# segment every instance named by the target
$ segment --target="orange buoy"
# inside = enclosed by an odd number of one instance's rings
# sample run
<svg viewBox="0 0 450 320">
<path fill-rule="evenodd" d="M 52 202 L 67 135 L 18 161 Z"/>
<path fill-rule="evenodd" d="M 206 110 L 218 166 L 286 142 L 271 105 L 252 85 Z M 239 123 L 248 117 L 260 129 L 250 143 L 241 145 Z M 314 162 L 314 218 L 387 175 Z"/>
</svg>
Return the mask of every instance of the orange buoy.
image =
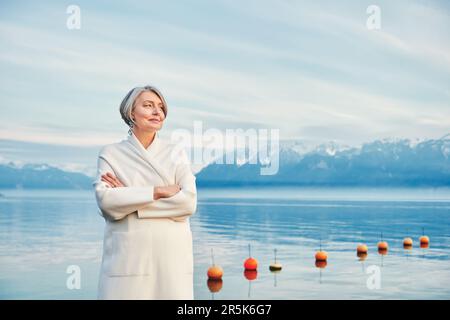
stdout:
<svg viewBox="0 0 450 320">
<path fill-rule="evenodd" d="M 321 244 L 321 238 L 320 241 L 320 245 L 318 253 L 317 251 L 315 255 L 315 260 L 318 261 L 326 261 L 328 257 L 328 253 L 324 251 L 322 251 Z"/>
<path fill-rule="evenodd" d="M 403 245 L 405 249 L 411 249 L 413 245 L 413 240 L 409 237 L 405 237 L 403 241 Z"/>
<path fill-rule="evenodd" d="M 378 250 L 388 250 L 388 243 L 385 241 L 379 241 L 377 247 L 378 245 Z"/>
<path fill-rule="evenodd" d="M 277 262 L 276 253 L 277 253 L 277 249 L 274 249 L 274 263 L 271 263 L 269 267 L 269 270 L 272 271 L 280 271 L 282 269 L 282 265 L 281 264 Z"/>
<path fill-rule="evenodd" d="M 388 243 L 385 241 L 383 241 L 383 235 L 381 232 L 381 239 L 378 243 L 377 245 L 379 253 L 381 251 L 387 251 L 388 249 Z"/>
<path fill-rule="evenodd" d="M 429 237 L 424 234 L 424 228 L 422 228 L 423 233 L 421 237 L 419 239 L 420 244 L 428 245 L 429 243 Z"/>
<path fill-rule="evenodd" d="M 323 251 L 318 251 L 315 255 L 316 262 L 317 261 L 326 261 L 328 256 L 327 252 Z"/>
<path fill-rule="evenodd" d="M 219 266 L 211 266 L 208 270 L 207 274 L 209 279 L 216 280 L 218 280 L 222 278 L 223 274 L 223 269 Z"/>
<path fill-rule="evenodd" d="M 257 270 L 258 262 L 255 258 L 251 257 L 251 249 L 250 244 L 248 245 L 249 249 L 249 258 L 246 259 L 244 263 L 244 266 L 245 270 Z"/>
<path fill-rule="evenodd" d="M 246 259 L 244 263 L 244 266 L 245 270 L 257 270 L 257 264 L 258 264 L 257 260 L 251 257 L 247 259 Z"/>
<path fill-rule="evenodd" d="M 429 244 L 429 237 L 427 236 L 421 236 L 419 239 L 420 243 L 423 244 Z"/>
<path fill-rule="evenodd" d="M 368 249 L 367 245 L 363 244 L 361 244 L 357 246 L 357 254 L 366 254 L 368 253 Z"/>
<path fill-rule="evenodd" d="M 212 265 L 208 270 L 207 273 L 208 279 L 213 280 L 219 280 L 222 278 L 223 274 L 223 270 L 220 266 L 216 266 L 214 262 L 213 249 L 211 249 Z"/>
</svg>

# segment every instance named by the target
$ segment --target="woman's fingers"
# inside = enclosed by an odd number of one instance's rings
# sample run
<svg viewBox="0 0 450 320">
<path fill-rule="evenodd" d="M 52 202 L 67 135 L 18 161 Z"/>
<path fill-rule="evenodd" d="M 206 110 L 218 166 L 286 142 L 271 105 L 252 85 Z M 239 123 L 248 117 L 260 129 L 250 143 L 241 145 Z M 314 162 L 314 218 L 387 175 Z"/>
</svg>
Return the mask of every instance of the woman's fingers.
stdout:
<svg viewBox="0 0 450 320">
<path fill-rule="evenodd" d="M 112 186 L 110 187 L 118 187 L 118 185 L 115 180 L 110 177 L 111 176 L 106 175 L 102 175 L 102 180 L 106 182 Z"/>
<path fill-rule="evenodd" d="M 115 186 L 114 182 L 110 180 L 110 178 L 104 175 L 103 174 L 101 180 L 105 182 L 111 187 L 115 187 Z"/>
<path fill-rule="evenodd" d="M 104 178 L 104 181 L 109 183 L 112 187 L 122 187 L 124 186 L 120 180 L 115 177 L 112 173 L 108 172 L 106 174 L 102 175 L 102 181 Z"/>
<path fill-rule="evenodd" d="M 118 187 L 118 184 L 115 178 L 115 176 L 108 172 L 107 175 L 108 179 L 114 184 L 114 187 Z"/>
<path fill-rule="evenodd" d="M 112 174 L 108 172 L 107 175 L 109 175 L 110 178 L 112 178 L 116 185 L 116 186 L 121 187 L 123 187 L 124 186 L 120 180 Z"/>
<path fill-rule="evenodd" d="M 108 182 L 114 186 L 115 186 L 115 182 L 112 178 L 107 175 L 102 175 L 102 179 L 103 179 Z"/>
<path fill-rule="evenodd" d="M 167 198 L 171 197 L 181 191 L 181 186 L 180 186 L 176 184 L 173 185 L 156 187 L 154 189 L 154 199 L 156 200 L 160 198 Z"/>
<path fill-rule="evenodd" d="M 180 186 L 178 185 L 171 185 L 168 187 L 170 192 L 170 196 L 172 196 L 179 192 L 180 190 Z"/>
<path fill-rule="evenodd" d="M 113 186 L 112 182 L 109 180 L 109 178 L 104 175 L 102 175 L 101 178 L 102 181 L 106 182 L 111 185 Z"/>
</svg>

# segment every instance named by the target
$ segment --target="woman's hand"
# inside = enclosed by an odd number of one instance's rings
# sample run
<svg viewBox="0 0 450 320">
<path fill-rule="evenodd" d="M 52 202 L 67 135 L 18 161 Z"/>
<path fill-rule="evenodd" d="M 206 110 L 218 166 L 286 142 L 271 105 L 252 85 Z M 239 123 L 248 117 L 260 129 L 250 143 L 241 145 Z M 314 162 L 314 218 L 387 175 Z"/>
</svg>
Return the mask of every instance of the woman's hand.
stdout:
<svg viewBox="0 0 450 320">
<path fill-rule="evenodd" d="M 124 186 L 121 181 L 112 174 L 113 173 L 107 172 L 108 173 L 101 176 L 101 180 L 107 183 L 108 184 L 107 187 L 114 187 L 112 188 L 119 187 L 124 187 Z"/>
<path fill-rule="evenodd" d="M 180 186 L 175 184 L 176 185 L 172 185 L 160 187 L 155 187 L 154 190 L 154 200 L 157 200 L 161 198 L 167 198 L 172 196 L 178 193 L 181 189 L 181 187 Z"/>
<path fill-rule="evenodd" d="M 175 185 L 164 186 L 160 187 L 154 187 L 154 192 L 153 196 L 155 201 L 156 200 L 162 198 L 168 198 L 176 194 L 181 190 L 180 186 L 175 184 Z M 107 183 L 107 187 L 111 187 L 113 188 L 120 187 L 124 187 L 124 184 L 116 177 L 112 174 L 112 173 L 108 172 L 106 174 L 101 175 L 101 180 Z"/>
</svg>

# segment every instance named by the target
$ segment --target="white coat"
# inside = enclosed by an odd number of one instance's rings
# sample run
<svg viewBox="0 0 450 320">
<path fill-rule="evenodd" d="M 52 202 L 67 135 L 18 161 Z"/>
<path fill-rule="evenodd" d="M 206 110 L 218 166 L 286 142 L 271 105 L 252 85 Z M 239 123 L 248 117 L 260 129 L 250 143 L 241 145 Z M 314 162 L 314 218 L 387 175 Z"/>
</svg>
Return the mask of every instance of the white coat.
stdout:
<svg viewBox="0 0 450 320">
<path fill-rule="evenodd" d="M 158 132 L 147 150 L 140 142 L 133 132 L 128 138 L 120 142 L 104 146 L 99 153 L 97 177 L 93 184 L 99 211 L 106 221 L 103 244 L 103 254 L 99 280 L 98 299 L 193 299 L 193 261 L 192 236 L 189 217 L 196 212 L 197 205 L 196 178 L 192 173 L 186 152 L 175 145 L 160 138 Z M 166 185 L 179 184 L 182 190 L 170 198 L 153 199 L 153 187 Z M 101 175 L 111 171 L 126 187 L 109 188 L 105 182 L 101 181 Z"/>
</svg>

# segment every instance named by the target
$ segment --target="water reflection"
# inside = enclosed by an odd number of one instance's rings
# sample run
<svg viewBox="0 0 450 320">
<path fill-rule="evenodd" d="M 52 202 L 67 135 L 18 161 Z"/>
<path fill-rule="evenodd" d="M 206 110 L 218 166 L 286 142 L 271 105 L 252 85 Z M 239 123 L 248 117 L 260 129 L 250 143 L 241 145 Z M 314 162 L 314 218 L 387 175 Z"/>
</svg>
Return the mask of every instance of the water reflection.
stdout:
<svg viewBox="0 0 450 320">
<path fill-rule="evenodd" d="M 318 201 L 282 201 L 276 206 L 271 199 L 245 200 L 243 206 L 240 199 L 203 199 L 195 225 L 199 240 L 204 237 L 221 247 L 226 256 L 223 266 L 228 275 L 227 280 L 229 290 L 221 291 L 221 298 L 257 298 L 279 299 L 324 298 L 421 298 L 427 297 L 444 298 L 450 296 L 450 290 L 439 283 L 437 277 L 426 278 L 425 272 L 430 266 L 446 283 L 450 283 L 448 215 L 450 206 L 445 202 L 370 202 L 334 201 L 332 205 Z M 248 284 L 250 294 L 240 295 L 242 284 L 235 275 L 240 272 L 237 265 L 246 241 L 252 241 L 252 256 L 259 260 L 258 279 Z M 418 236 L 424 224 L 433 238 L 439 238 L 439 245 L 426 255 L 422 254 L 417 247 L 405 248 L 403 244 L 404 236 Z M 382 266 L 383 287 L 379 290 L 367 289 L 366 267 L 372 265 Z M 314 262 L 314 254 L 321 237 L 326 243 L 327 251 L 332 258 L 332 262 Z M 269 270 L 274 261 L 274 248 L 283 253 L 283 272 L 275 274 Z M 373 245 L 375 254 L 357 254 L 356 265 L 351 265 L 355 260 L 355 248 L 363 242 Z M 319 286 L 315 285 L 311 263 L 317 273 Z M 378 251 L 377 242 L 382 241 L 389 245 Z M 432 262 L 437 259 L 443 263 L 443 268 L 437 268 Z M 403 260 L 407 248 L 408 265 Z M 266 281 L 271 274 L 271 290 Z M 197 254 L 200 260 L 202 255 L 201 245 Z M 196 296 L 202 298 L 200 287 Z M 323 277 L 325 270 L 328 275 L 325 282 Z M 423 214 L 417 215 L 418 209 Z M 405 234 L 405 227 L 410 230 Z M 383 234 L 380 240 L 381 229 Z"/>
<path fill-rule="evenodd" d="M 362 271 L 363 273 L 367 272 L 365 270 L 365 263 L 364 263 L 367 258 L 368 254 L 367 252 L 357 252 L 358 261 L 360 261 L 362 267 Z"/>
<path fill-rule="evenodd" d="M 327 260 L 317 260 L 315 261 L 315 265 L 318 269 L 319 268 L 320 273 L 319 280 L 320 285 L 322 282 L 322 269 L 325 269 L 327 265 Z"/>
<path fill-rule="evenodd" d="M 209 290 L 211 293 L 211 299 L 214 300 L 214 294 L 218 292 L 222 289 L 223 284 L 223 280 L 221 279 L 208 279 L 207 282 L 207 286 Z"/>
<path fill-rule="evenodd" d="M 248 296 L 246 297 L 250 298 L 251 296 L 251 285 L 252 281 L 256 280 L 257 278 L 258 273 L 256 269 L 251 270 L 247 269 L 245 269 L 244 272 L 244 276 L 248 281 Z"/>
<path fill-rule="evenodd" d="M 334 299 L 427 298 L 446 299 L 450 298 L 450 201 L 365 201 L 314 199 L 289 199 L 225 197 L 221 198 L 204 197 L 200 191 L 198 211 L 191 219 L 194 244 L 194 290 L 196 299 Z M 0 199 L 0 298 L 95 299 L 101 254 L 104 223 L 97 213 L 95 201 L 91 192 L 78 191 L 72 192 L 50 191 L 28 192 L 4 191 L 5 197 Z M 83 275 L 82 290 L 69 290 L 65 287 L 67 265 L 80 265 Z M 382 266 L 382 285 L 380 290 L 368 290 L 366 268 L 373 265 Z M 222 267 L 223 277 L 218 281 L 208 280 L 207 271 L 213 265 Z M 320 241 L 329 255 L 329 261 L 314 262 Z M 243 262 L 250 257 L 257 260 L 258 271 L 243 271 Z M 384 241 L 389 244 L 389 251 L 377 253 L 381 230 Z M 355 248 L 364 242 L 368 248 L 368 254 L 355 256 Z M 282 272 L 274 272 L 269 266 L 282 262 Z M 404 247 L 405 236 L 415 240 L 411 247 Z M 424 229 L 430 241 L 421 243 L 420 236 L 425 236 Z M 270 194 L 276 198 L 278 191 L 274 190 Z M 210 253 L 214 246 L 214 258 Z M 251 254 L 247 251 L 251 243 Z"/>
<path fill-rule="evenodd" d="M 270 270 L 273 275 L 274 279 L 273 286 L 276 287 L 277 285 L 277 274 L 281 272 L 281 270 Z"/>
</svg>

